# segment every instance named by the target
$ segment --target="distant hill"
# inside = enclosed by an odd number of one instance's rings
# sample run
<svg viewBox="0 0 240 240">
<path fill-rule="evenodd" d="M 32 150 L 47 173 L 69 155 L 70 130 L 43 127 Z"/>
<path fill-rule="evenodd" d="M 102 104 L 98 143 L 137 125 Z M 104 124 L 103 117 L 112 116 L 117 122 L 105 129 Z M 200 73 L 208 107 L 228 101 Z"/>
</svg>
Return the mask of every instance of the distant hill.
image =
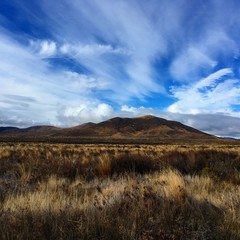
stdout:
<svg viewBox="0 0 240 240">
<path fill-rule="evenodd" d="M 0 127 L 0 134 L 2 132 L 6 132 L 14 130 L 18 130 L 18 128 L 14 127 Z"/>
<path fill-rule="evenodd" d="M 59 128 L 51 126 L 32 126 L 34 127 L 25 128 L 7 127 L 0 127 L 0 136 L 17 137 L 43 137 L 50 136 L 56 133 L 62 129 L 60 128 Z"/>
<path fill-rule="evenodd" d="M 58 139 L 70 138 L 79 139 L 107 139 L 111 142 L 111 139 L 147 139 L 151 140 L 164 139 L 181 139 L 185 140 L 198 139 L 216 139 L 216 137 L 205 133 L 176 121 L 171 121 L 153 116 L 147 114 L 147 116 L 132 118 L 123 118 L 117 117 L 101 122 L 97 124 L 93 123 L 88 123 L 69 128 L 60 128 L 49 126 L 36 126 L 23 129 L 7 127 L 8 128 L 0 127 L 0 137 L 17 138 L 45 138 L 43 137 Z"/>
</svg>

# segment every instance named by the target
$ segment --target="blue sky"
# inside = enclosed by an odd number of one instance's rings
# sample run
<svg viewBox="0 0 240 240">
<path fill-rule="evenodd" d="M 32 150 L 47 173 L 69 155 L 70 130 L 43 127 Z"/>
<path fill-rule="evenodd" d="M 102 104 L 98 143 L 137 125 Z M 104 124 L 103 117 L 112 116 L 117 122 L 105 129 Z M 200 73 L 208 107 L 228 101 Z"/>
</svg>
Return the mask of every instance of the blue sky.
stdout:
<svg viewBox="0 0 240 240">
<path fill-rule="evenodd" d="M 115 0 L 84 0 L 43 0 L 39 1 L 17 0 L 0 0 L 0 125 L 26 127 L 31 125 L 46 124 L 61 126 L 74 126 L 88 121 L 97 122 L 116 116 L 129 117 L 150 114 L 178 121 L 216 135 L 240 137 L 240 17 L 239 13 L 240 2 L 236 0 L 172 0 Z"/>
</svg>

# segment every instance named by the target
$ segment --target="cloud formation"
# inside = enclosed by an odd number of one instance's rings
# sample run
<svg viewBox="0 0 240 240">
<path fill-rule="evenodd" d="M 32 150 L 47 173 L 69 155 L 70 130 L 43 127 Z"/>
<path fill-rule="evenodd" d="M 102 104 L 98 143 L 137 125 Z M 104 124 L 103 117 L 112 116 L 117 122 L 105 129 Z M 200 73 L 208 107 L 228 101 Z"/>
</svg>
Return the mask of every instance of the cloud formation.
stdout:
<svg viewBox="0 0 240 240">
<path fill-rule="evenodd" d="M 211 134 L 224 137 L 231 137 L 240 138 L 240 122 L 238 117 L 233 117 L 218 113 L 214 114 L 191 114 L 173 113 L 159 110 L 151 108 L 139 107 L 139 108 L 123 105 L 119 111 L 115 111 L 110 105 L 106 104 L 101 104 L 94 106 L 89 103 L 75 108 L 68 108 L 62 109 L 59 113 L 58 117 L 60 122 L 64 122 L 68 125 L 77 125 L 80 123 L 92 122 L 97 123 L 117 116 L 124 117 L 137 117 L 145 115 L 153 115 L 170 120 L 177 121 L 205 132 Z"/>
<path fill-rule="evenodd" d="M 177 0 L 171 1 L 165 0 L 157 1 L 129 0 L 113 1 L 109 0 L 69 1 L 46 0 L 30 2 L 3 1 L 4 8 L 0 8 L 0 18 L 2 22 L 0 29 L 0 55 L 3 60 L 0 64 L 0 115 L 3 125 L 11 122 L 21 126 L 33 123 L 48 122 L 55 125 L 70 126 L 86 121 L 100 121 L 116 115 L 125 116 L 143 115 L 151 113 L 168 117 L 172 116 L 185 123 L 193 124 L 203 130 L 217 134 L 238 134 L 236 121 L 240 115 L 240 45 L 239 41 L 240 27 L 239 10 L 240 4 L 238 0 L 215 0 L 203 1 Z M 224 119 L 217 129 L 205 121 L 220 116 Z M 13 8 L 16 14 L 10 13 Z"/>
<path fill-rule="evenodd" d="M 42 57 L 50 57 L 55 55 L 57 50 L 57 47 L 55 42 L 51 41 L 44 40 L 42 41 L 38 41 L 36 42 L 30 41 L 30 48 L 32 48 L 34 52 L 35 52 L 41 56 Z"/>
<path fill-rule="evenodd" d="M 100 122 L 110 118 L 114 116 L 115 114 L 113 109 L 110 105 L 103 103 L 102 103 L 95 106 L 91 106 L 91 104 L 81 104 L 80 106 L 76 107 L 67 107 L 61 110 L 58 115 L 59 122 L 63 122 L 68 125 L 76 125 L 88 122 Z"/>
<path fill-rule="evenodd" d="M 239 103 L 240 97 L 240 83 L 237 79 L 231 78 L 232 70 L 228 68 L 222 69 L 216 72 L 211 74 L 207 77 L 202 79 L 196 83 L 187 85 L 183 85 L 180 87 L 172 87 L 172 92 L 177 101 L 168 107 L 168 111 L 172 112 L 197 114 L 198 113 L 227 113 L 232 114 L 232 105 Z"/>
</svg>

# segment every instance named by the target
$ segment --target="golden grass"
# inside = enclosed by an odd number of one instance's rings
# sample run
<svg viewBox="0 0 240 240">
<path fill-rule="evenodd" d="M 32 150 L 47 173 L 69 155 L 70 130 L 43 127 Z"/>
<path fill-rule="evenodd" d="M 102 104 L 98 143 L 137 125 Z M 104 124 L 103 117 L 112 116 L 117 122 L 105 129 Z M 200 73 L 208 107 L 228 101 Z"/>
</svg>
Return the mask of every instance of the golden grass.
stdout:
<svg viewBox="0 0 240 240">
<path fill-rule="evenodd" d="M 32 144 L 1 144 L 0 149 L 0 160 L 1 164 L 0 173 L 0 239 L 240 239 L 240 148 L 236 146 L 200 146 L 174 145 L 170 146 L 152 145 L 98 145 Z"/>
</svg>

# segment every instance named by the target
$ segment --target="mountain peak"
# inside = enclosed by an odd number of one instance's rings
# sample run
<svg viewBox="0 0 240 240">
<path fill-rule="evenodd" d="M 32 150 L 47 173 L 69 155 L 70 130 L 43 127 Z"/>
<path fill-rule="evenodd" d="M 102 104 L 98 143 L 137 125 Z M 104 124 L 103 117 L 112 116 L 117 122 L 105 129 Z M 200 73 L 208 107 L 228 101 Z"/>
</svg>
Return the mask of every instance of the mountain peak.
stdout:
<svg viewBox="0 0 240 240">
<path fill-rule="evenodd" d="M 13 136 L 22 138 L 27 137 L 52 137 L 62 139 L 65 137 L 68 139 L 86 139 L 90 139 L 95 141 L 103 139 L 107 139 L 109 141 L 116 139 L 123 139 L 134 140 L 147 139 L 156 141 L 170 139 L 174 140 L 181 139 L 183 140 L 188 139 L 215 139 L 215 137 L 175 121 L 171 121 L 151 115 L 142 116 L 133 118 L 126 118 L 116 117 L 96 124 L 92 123 L 88 123 L 70 128 L 60 129 L 46 126 L 42 127 L 34 127 L 26 129 L 3 129 L 0 132 L 0 136 Z"/>
</svg>

